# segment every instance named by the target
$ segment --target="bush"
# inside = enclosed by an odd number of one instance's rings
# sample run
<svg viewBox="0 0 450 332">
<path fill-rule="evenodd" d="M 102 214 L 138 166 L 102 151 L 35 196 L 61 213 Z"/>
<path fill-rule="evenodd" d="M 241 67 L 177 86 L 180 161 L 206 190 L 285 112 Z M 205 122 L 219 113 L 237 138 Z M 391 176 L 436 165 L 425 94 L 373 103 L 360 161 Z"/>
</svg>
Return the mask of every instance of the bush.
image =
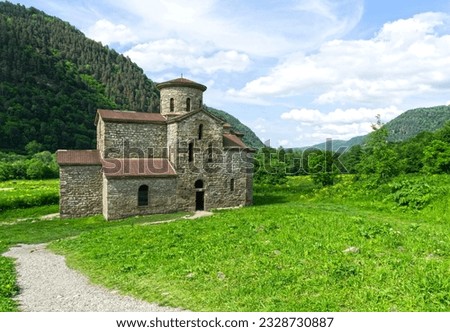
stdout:
<svg viewBox="0 0 450 332">
<path fill-rule="evenodd" d="M 432 186 L 426 182 L 415 180 L 411 180 L 405 179 L 388 184 L 391 190 L 391 194 L 389 194 L 386 198 L 392 200 L 402 207 L 406 207 L 418 210 L 422 209 L 430 203 L 432 199 L 439 195 L 443 194 L 444 189 L 438 187 Z"/>
<path fill-rule="evenodd" d="M 59 174 L 59 169 L 56 160 L 55 155 L 47 151 L 44 151 L 34 154 L 31 158 L 24 156 L 12 154 L 4 154 L 0 156 L 0 181 L 27 179 L 44 179 L 57 178 Z"/>
</svg>

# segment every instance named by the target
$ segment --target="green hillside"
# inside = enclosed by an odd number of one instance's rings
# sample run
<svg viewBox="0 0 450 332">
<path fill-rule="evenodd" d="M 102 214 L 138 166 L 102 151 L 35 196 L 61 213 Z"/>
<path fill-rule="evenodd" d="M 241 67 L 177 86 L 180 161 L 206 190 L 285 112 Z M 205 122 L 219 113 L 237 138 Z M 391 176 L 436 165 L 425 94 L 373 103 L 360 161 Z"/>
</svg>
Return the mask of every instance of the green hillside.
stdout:
<svg viewBox="0 0 450 332">
<path fill-rule="evenodd" d="M 109 108 L 149 112 L 159 112 L 159 93 L 152 81 L 148 79 L 142 70 L 128 58 L 90 39 L 70 24 L 36 9 L 12 4 L 8 2 L 0 2 L 0 151 L 24 153 L 26 144 L 33 141 L 39 142 L 44 150 L 54 151 L 58 149 L 83 149 L 95 147 L 95 134 L 94 119 L 97 108 Z M 233 119 L 224 119 L 256 142 L 251 131 Z"/>
<path fill-rule="evenodd" d="M 347 141 L 345 140 L 332 140 L 331 149 L 332 151 L 336 151 L 340 149 L 350 147 L 356 145 L 360 145 L 363 143 L 366 136 L 356 136 Z M 314 149 L 324 150 L 327 149 L 327 144 L 325 141 L 324 143 L 320 143 L 309 147 L 300 148 L 299 150 Z"/>
<path fill-rule="evenodd" d="M 153 82 L 147 79 L 140 68 L 122 55 L 87 38 L 79 31 L 67 23 L 33 8 L 29 9 L 6 2 L 0 2 L 0 149 L 4 151 L 23 152 L 26 144 L 31 141 L 36 141 L 42 144 L 44 149 L 53 151 L 59 148 L 91 148 L 95 146 L 95 131 L 93 120 L 97 108 L 113 108 L 136 109 L 147 111 L 155 110 L 158 103 L 158 95 Z"/>
<path fill-rule="evenodd" d="M 399 116 L 385 124 L 389 134 L 388 140 L 392 142 L 401 142 L 412 138 L 423 132 L 434 132 L 443 127 L 446 122 L 450 120 L 450 106 L 434 106 L 436 107 L 424 108 L 419 108 L 406 111 Z M 333 141 L 333 150 L 337 150 L 341 147 L 350 147 L 363 144 L 368 135 L 363 136 L 357 136 L 347 141 L 339 140 Z M 326 143 L 319 143 L 310 147 L 325 150 Z"/>
<path fill-rule="evenodd" d="M 404 113 L 387 123 L 386 126 L 389 132 L 389 140 L 395 142 L 403 141 L 413 137 L 424 131 L 433 132 L 441 128 L 446 122 L 450 120 L 450 106 L 435 106 L 437 107 L 425 108 L 419 108 L 410 110 Z"/>
<path fill-rule="evenodd" d="M 216 109 L 211 107 L 207 107 L 207 110 L 222 119 L 226 122 L 230 124 L 235 130 L 244 134 L 243 140 L 246 145 L 257 149 L 261 148 L 265 145 L 261 141 L 252 130 L 245 125 L 241 123 L 238 119 L 227 113 L 221 110 Z"/>
</svg>

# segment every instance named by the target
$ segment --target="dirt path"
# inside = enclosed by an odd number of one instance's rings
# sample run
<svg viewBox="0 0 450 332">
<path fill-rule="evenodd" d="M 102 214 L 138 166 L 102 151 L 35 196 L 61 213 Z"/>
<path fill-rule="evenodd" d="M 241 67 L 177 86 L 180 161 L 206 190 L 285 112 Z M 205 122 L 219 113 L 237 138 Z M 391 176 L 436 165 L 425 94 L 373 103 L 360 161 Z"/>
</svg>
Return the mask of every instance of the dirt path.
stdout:
<svg viewBox="0 0 450 332">
<path fill-rule="evenodd" d="M 63 256 L 57 255 L 46 249 L 46 244 L 33 244 L 31 245 L 20 245 L 13 247 L 2 255 L 16 259 L 17 281 L 21 292 L 16 299 L 19 303 L 19 310 L 37 312 L 41 311 L 48 312 L 79 312 L 83 311 L 92 312 L 134 312 L 181 311 L 181 309 L 160 306 L 135 299 L 129 296 L 123 296 L 114 291 L 95 285 L 91 284 L 87 278 L 78 272 L 68 268 Z M 182 219 L 194 219 L 212 215 L 209 211 L 198 211 L 193 215 Z M 180 219 L 149 223 L 156 224 L 176 221 Z M 52 218 L 57 216 L 51 214 Z"/>
<path fill-rule="evenodd" d="M 91 284 L 85 276 L 67 267 L 63 256 L 56 255 L 45 248 L 46 244 L 35 244 L 33 245 L 20 245 L 12 248 L 3 255 L 16 259 L 16 265 L 18 282 L 21 292 L 17 298 L 21 311 L 38 311 L 55 312 L 60 311 L 73 312 L 90 311 L 88 312 L 135 311 L 181 311 L 177 309 L 164 307 L 138 300 L 128 296 L 123 296 L 114 291 Z"/>
<path fill-rule="evenodd" d="M 12 248 L 3 255 L 16 259 L 16 264 L 18 283 L 21 291 L 17 298 L 21 311 L 70 312 L 79 312 L 83 311 L 96 312 L 115 312 L 120 311 L 124 312 L 157 311 L 181 311 L 177 309 L 164 307 L 138 300 L 128 296 L 123 296 L 114 291 L 91 284 L 85 276 L 67 267 L 63 256 L 56 255 L 45 248 L 46 244 L 35 244 L 31 245 L 20 245 Z"/>
</svg>

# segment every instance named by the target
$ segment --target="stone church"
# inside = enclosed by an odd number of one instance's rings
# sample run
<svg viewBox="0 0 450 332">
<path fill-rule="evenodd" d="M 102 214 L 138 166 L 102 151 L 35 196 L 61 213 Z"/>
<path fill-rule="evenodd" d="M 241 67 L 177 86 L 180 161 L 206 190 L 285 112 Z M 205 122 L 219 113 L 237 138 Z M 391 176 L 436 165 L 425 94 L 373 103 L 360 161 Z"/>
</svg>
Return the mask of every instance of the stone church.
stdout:
<svg viewBox="0 0 450 332">
<path fill-rule="evenodd" d="M 60 169 L 60 214 L 63 219 L 101 214 L 108 220 L 124 218 L 130 216 L 184 211 L 207 210 L 221 208 L 243 206 L 252 204 L 252 155 L 254 151 L 242 142 L 242 134 L 235 131 L 226 123 L 203 108 L 203 93 L 207 88 L 203 85 L 184 78 L 180 78 L 157 84 L 160 94 L 160 113 L 152 113 L 106 110 L 98 110 L 95 119 L 97 134 L 97 150 L 57 150 L 57 159 Z"/>
</svg>

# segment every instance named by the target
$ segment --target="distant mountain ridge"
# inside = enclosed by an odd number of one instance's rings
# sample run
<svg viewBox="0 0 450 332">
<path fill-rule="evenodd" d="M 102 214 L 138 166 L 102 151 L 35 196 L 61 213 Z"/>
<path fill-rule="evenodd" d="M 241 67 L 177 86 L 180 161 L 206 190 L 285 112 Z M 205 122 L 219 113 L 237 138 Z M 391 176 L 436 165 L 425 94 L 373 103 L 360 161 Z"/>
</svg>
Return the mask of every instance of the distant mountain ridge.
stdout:
<svg viewBox="0 0 450 332">
<path fill-rule="evenodd" d="M 446 106 L 442 105 L 433 107 L 412 109 L 407 111 L 385 124 L 389 134 L 388 140 L 392 142 L 399 142 L 407 140 L 416 136 L 422 132 L 434 132 L 439 129 L 448 121 L 450 121 L 450 105 Z M 350 138 L 350 140 L 332 140 L 332 150 L 335 151 L 342 147 L 350 147 L 363 144 L 367 136 L 367 135 Z M 299 148 L 303 150 L 310 148 L 314 148 L 322 150 L 326 148 L 326 142 L 307 147 Z"/>
<path fill-rule="evenodd" d="M 85 37 L 83 33 L 68 23 L 34 8 L 29 8 L 7 2 L 0 2 L 0 150 L 23 153 L 28 142 L 35 142 L 45 150 L 54 151 L 58 149 L 95 149 L 95 130 L 94 123 L 95 113 L 98 108 L 151 112 L 159 112 L 159 93 L 154 82 L 147 78 L 142 69 L 128 58 L 101 44 Z M 216 110 L 219 116 L 245 135 L 243 139 L 247 145 L 257 148 L 263 144 L 250 129 L 225 112 Z"/>
</svg>

